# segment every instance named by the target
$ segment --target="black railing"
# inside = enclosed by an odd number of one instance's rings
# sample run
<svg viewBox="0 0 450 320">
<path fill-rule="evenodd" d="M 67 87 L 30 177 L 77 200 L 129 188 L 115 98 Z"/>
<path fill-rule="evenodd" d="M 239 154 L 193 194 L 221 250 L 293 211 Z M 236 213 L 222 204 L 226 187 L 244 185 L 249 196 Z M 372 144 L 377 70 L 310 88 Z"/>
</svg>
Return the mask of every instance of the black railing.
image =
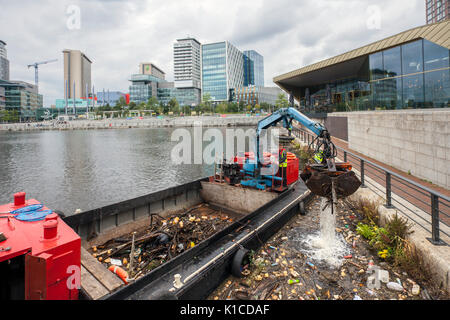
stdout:
<svg viewBox="0 0 450 320">
<path fill-rule="evenodd" d="M 340 147 L 336 146 L 338 153 L 338 157 L 345 162 L 349 162 L 353 167 L 360 172 L 361 187 L 367 187 L 373 190 L 377 190 L 384 194 L 385 203 L 385 207 L 390 208 L 394 208 L 401 212 L 418 225 L 431 234 L 431 238 L 426 238 L 435 245 L 447 245 L 440 237 L 440 232 L 450 237 L 448 233 L 440 228 L 441 223 L 449 228 L 450 220 L 450 198 L 436 191 L 419 184 L 409 179 L 353 153 Z M 292 133 L 302 141 L 311 144 L 315 135 L 303 129 L 293 127 Z M 427 215 L 420 214 L 405 204 L 406 201 L 427 214 Z M 392 197 L 393 192 L 398 198 Z M 366 180 L 367 176 L 371 180 Z"/>
</svg>

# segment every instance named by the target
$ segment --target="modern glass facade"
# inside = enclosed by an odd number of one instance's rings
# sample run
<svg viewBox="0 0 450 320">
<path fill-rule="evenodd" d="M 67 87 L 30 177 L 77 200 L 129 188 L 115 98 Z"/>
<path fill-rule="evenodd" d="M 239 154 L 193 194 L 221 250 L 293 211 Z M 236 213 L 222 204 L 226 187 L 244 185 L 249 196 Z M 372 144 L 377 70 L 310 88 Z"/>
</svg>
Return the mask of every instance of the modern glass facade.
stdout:
<svg viewBox="0 0 450 320">
<path fill-rule="evenodd" d="M 101 106 L 105 106 L 108 104 L 111 106 L 115 106 L 121 97 L 125 98 L 125 94 L 119 91 L 104 91 L 106 92 L 100 91 L 102 92 L 97 92 L 97 105 Z"/>
<path fill-rule="evenodd" d="M 163 82 L 167 82 L 164 80 L 156 77 L 152 75 L 144 74 L 133 74 L 130 80 L 132 84 L 129 87 L 130 98 L 130 102 L 133 102 L 137 104 L 144 102 L 146 103 L 150 98 L 157 95 L 157 91 L 158 83 Z"/>
<path fill-rule="evenodd" d="M 43 96 L 37 93 L 37 89 L 36 86 L 22 81 L 14 81 L 12 82 L 0 80 L 0 87 L 4 88 L 4 92 L 5 100 L 4 108 L 7 110 L 16 110 L 19 114 L 21 120 L 26 120 L 35 119 L 35 110 L 43 107 Z"/>
<path fill-rule="evenodd" d="M 230 101 L 230 89 L 243 86 L 244 80 L 244 62 L 243 54 L 238 49 L 228 42 L 222 42 L 202 45 L 202 95 L 209 93 L 213 101 Z"/>
<path fill-rule="evenodd" d="M 281 88 L 275 87 L 269 87 L 251 86 L 246 87 L 242 87 L 233 89 L 234 97 L 234 101 L 238 103 L 242 101 L 247 105 L 254 105 L 263 103 L 267 103 L 271 105 L 275 105 L 279 94 L 282 93 L 288 98 L 285 92 L 280 89 Z"/>
<path fill-rule="evenodd" d="M 200 102 L 201 98 L 200 89 L 196 88 L 157 88 L 157 97 L 158 101 L 164 105 L 167 105 L 172 98 L 176 99 L 180 106 L 197 106 Z"/>
<path fill-rule="evenodd" d="M 219 43 L 202 45 L 202 95 L 209 93 L 213 101 L 224 101 L 228 100 L 227 73 L 226 42 L 221 42 Z"/>
<path fill-rule="evenodd" d="M 257 52 L 253 50 L 248 50 L 243 52 L 244 56 L 244 86 L 251 86 L 251 85 L 255 86 L 264 87 L 264 57 Z"/>
<path fill-rule="evenodd" d="M 353 78 L 335 80 L 321 85 L 305 88 L 302 97 L 302 105 L 308 109 L 312 109 L 321 105 L 331 104 L 337 106 L 336 111 L 371 110 L 380 109 L 438 108 L 450 107 L 450 69 L 449 60 L 450 50 L 427 40 L 421 39 L 368 55 L 362 67 Z M 309 97 L 307 91 L 311 92 Z"/>
</svg>

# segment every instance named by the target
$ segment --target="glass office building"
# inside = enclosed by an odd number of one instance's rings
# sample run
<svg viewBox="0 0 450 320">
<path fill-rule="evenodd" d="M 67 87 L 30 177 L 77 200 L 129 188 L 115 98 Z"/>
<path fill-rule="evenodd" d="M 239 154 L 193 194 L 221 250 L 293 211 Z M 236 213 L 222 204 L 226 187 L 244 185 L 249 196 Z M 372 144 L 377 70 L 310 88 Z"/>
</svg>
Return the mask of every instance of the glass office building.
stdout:
<svg viewBox="0 0 450 320">
<path fill-rule="evenodd" d="M 164 105 L 167 105 L 172 98 L 176 99 L 180 106 L 197 106 L 200 102 L 201 98 L 200 89 L 196 88 L 173 88 L 175 87 L 170 88 L 166 87 L 167 88 L 157 88 L 157 97 L 158 101 Z"/>
<path fill-rule="evenodd" d="M 115 106 L 118 102 L 122 96 L 125 100 L 127 96 L 123 93 L 119 91 L 111 91 L 107 90 L 109 91 L 103 91 L 97 92 L 97 101 L 96 101 L 98 106 L 107 106 L 105 105 Z"/>
<path fill-rule="evenodd" d="M 355 88 L 346 91 L 353 93 L 353 99 L 360 109 L 399 109 L 422 108 L 441 108 L 450 106 L 450 73 L 449 56 L 450 50 L 424 39 L 415 41 L 369 55 L 369 77 L 368 82 L 363 82 L 362 87 L 367 89 Z M 352 99 L 347 93 L 347 99 Z"/>
<path fill-rule="evenodd" d="M 248 50 L 243 52 L 244 64 L 244 86 L 253 86 L 264 87 L 264 57 L 257 52 L 253 50 Z"/>
<path fill-rule="evenodd" d="M 235 47 L 227 41 L 222 42 L 202 45 L 202 94 L 204 95 L 208 93 L 210 94 L 212 101 L 230 101 L 231 96 L 230 91 L 233 88 L 239 87 L 243 86 L 244 80 L 244 62 L 243 54 Z"/>
<path fill-rule="evenodd" d="M 26 82 L 20 81 L 8 81 L 0 80 L 0 86 L 4 91 L 4 109 L 10 111 L 14 110 L 17 111 L 20 117 L 21 121 L 34 120 L 36 115 L 36 109 L 42 108 L 43 104 L 43 96 L 37 92 L 37 87 L 34 85 Z"/>
<path fill-rule="evenodd" d="M 441 108 L 450 107 L 450 54 L 448 38 L 450 26 L 450 21 L 445 21 L 438 24 L 429 25 L 418 27 L 343 54 L 288 73 L 275 78 L 274 81 L 287 92 L 292 92 L 301 105 L 306 111 L 321 112 L 429 108 Z"/>
<path fill-rule="evenodd" d="M 257 104 L 266 103 L 271 105 L 275 105 L 279 95 L 281 93 L 288 99 L 286 93 L 277 87 L 271 87 L 249 86 L 242 87 L 233 89 L 234 97 L 234 101 L 238 103 L 242 102 L 247 105 L 251 105 L 253 106 Z"/>
<path fill-rule="evenodd" d="M 129 87 L 130 98 L 130 102 L 133 102 L 137 104 L 143 102 L 147 103 L 151 97 L 156 97 L 157 93 L 158 83 L 162 82 L 166 82 L 166 80 L 161 79 L 152 75 L 146 74 L 133 74 L 130 79 L 131 83 Z"/>
</svg>

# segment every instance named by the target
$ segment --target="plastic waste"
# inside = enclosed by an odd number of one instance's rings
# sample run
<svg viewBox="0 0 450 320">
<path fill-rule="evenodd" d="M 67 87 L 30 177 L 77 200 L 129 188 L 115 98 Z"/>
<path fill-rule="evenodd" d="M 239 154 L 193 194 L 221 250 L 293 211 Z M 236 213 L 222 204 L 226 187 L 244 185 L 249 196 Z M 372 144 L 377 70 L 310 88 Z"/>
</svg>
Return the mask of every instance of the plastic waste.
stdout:
<svg viewBox="0 0 450 320">
<path fill-rule="evenodd" d="M 168 243 L 170 239 L 168 235 L 164 233 L 160 233 L 162 234 L 159 234 L 156 238 L 158 244 L 164 244 Z"/>
<path fill-rule="evenodd" d="M 412 288 L 412 294 L 415 295 L 419 295 L 420 291 L 420 286 L 416 284 L 414 284 Z"/>
<path fill-rule="evenodd" d="M 355 295 L 353 299 L 354 300 L 363 300 L 361 297 L 356 294 Z"/>
<path fill-rule="evenodd" d="M 399 291 L 403 291 L 403 286 L 396 282 L 388 282 L 387 284 L 387 288 L 391 289 L 389 290 Z"/>
<path fill-rule="evenodd" d="M 301 281 L 297 279 L 289 279 L 288 282 L 288 284 L 293 285 L 291 284 L 298 283 Z"/>
<path fill-rule="evenodd" d="M 366 287 L 366 292 L 370 295 L 372 296 L 377 294 L 373 291 L 367 288 Z"/>
<path fill-rule="evenodd" d="M 386 270 L 381 269 L 379 270 L 378 271 L 378 276 L 381 282 L 386 283 L 390 282 L 389 281 L 389 272 Z"/>
<path fill-rule="evenodd" d="M 368 277 L 366 285 L 368 289 L 380 289 L 381 285 L 379 279 L 374 275 Z"/>
</svg>

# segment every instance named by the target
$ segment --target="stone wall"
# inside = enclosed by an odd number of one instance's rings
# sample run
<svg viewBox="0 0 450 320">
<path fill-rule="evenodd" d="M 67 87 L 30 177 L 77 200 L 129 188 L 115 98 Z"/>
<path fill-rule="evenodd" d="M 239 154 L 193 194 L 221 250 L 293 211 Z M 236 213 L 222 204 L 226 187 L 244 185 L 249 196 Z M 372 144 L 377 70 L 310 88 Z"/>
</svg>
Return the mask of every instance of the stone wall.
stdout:
<svg viewBox="0 0 450 320">
<path fill-rule="evenodd" d="M 450 109 L 417 109 L 415 110 L 388 110 L 378 111 L 334 113 L 327 115 L 330 116 L 348 117 L 348 136 L 349 148 L 401 170 L 450 190 Z"/>
</svg>

